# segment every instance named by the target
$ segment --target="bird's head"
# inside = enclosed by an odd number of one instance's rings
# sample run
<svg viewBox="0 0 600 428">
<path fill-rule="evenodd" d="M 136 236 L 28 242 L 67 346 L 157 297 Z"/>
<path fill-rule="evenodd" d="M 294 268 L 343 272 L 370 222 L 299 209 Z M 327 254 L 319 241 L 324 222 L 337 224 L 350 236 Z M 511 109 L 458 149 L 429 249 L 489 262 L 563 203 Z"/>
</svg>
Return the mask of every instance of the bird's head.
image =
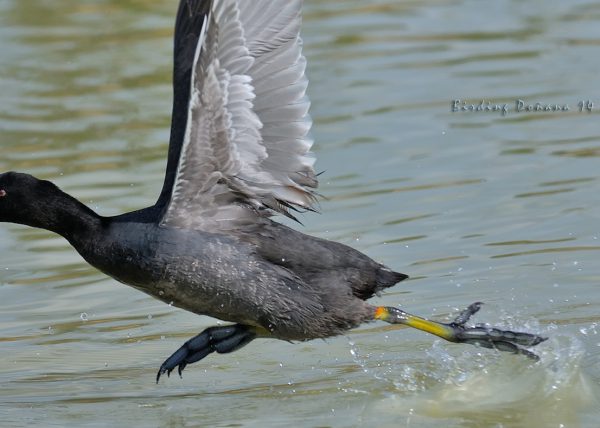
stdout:
<svg viewBox="0 0 600 428">
<path fill-rule="evenodd" d="M 61 192 L 55 185 L 48 181 L 38 179 L 28 174 L 13 172 L 0 173 L 0 222 L 9 222 L 27 225 L 35 227 L 43 227 L 50 215 L 51 201 L 56 194 Z"/>
</svg>

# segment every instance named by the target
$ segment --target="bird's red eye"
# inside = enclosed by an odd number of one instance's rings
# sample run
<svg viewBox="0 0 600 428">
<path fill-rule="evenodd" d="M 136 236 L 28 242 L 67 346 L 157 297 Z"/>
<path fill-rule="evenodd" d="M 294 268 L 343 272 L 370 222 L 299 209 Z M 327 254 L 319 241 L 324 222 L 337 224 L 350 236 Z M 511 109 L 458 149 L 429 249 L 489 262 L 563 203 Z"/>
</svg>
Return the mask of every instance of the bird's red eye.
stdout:
<svg viewBox="0 0 600 428">
<path fill-rule="evenodd" d="M 7 193 L 4 189 L 0 189 L 0 197 L 3 197 L 7 195 Z"/>
</svg>

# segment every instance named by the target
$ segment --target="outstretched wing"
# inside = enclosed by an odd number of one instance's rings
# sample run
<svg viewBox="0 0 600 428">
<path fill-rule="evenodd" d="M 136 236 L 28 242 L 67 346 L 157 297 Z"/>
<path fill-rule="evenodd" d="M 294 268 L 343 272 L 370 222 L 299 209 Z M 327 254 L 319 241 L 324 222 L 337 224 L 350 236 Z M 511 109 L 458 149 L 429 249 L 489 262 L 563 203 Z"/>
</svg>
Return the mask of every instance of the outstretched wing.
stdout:
<svg viewBox="0 0 600 428">
<path fill-rule="evenodd" d="M 156 205 L 161 211 L 165 210 L 170 200 L 185 133 L 188 114 L 188 108 L 191 93 L 190 89 L 194 56 L 204 21 L 208 14 L 211 2 L 210 0 L 180 0 L 175 26 L 174 45 L 173 90 L 174 94 L 173 101 L 171 131 L 167 167 L 162 191 Z"/>
<path fill-rule="evenodd" d="M 306 62 L 301 52 L 302 43 L 299 36 L 302 0 L 216 0 L 205 2 L 182 0 L 178 25 L 182 26 L 182 10 L 201 11 L 193 17 L 202 16 L 202 23 L 192 61 L 185 126 L 169 199 L 161 224 L 175 227 L 208 230 L 233 228 L 274 211 L 289 214 L 289 208 L 312 209 L 317 182 L 312 165 L 314 161 L 309 152 L 312 142 L 307 136 L 311 126 L 308 114 L 309 102 L 305 94 L 307 83 L 304 73 Z M 170 156 L 176 151 L 177 141 L 171 139 Z"/>
</svg>

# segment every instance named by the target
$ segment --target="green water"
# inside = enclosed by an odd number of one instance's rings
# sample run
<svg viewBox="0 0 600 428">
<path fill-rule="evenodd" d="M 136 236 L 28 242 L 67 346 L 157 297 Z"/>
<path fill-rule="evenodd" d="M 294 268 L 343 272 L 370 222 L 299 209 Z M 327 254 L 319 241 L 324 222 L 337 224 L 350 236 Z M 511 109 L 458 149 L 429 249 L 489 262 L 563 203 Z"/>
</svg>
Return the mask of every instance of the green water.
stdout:
<svg viewBox="0 0 600 428">
<path fill-rule="evenodd" d="M 378 324 L 368 325 L 343 337 L 294 345 L 276 341 L 254 342 L 239 352 L 209 358 L 186 369 L 183 380 L 176 376 L 153 383 L 157 368 L 182 342 L 216 321 L 174 309 L 107 278 L 84 263 L 64 240 L 48 232 L 0 224 L 0 426 L 97 427 L 112 426 L 175 427 L 235 426 L 252 427 L 597 427 L 600 371 L 600 212 L 598 191 L 600 178 L 600 4 L 590 1 L 472 1 L 306 0 L 304 31 L 318 169 L 326 172 L 321 176 L 322 214 L 302 216 L 305 232 L 347 243 L 412 277 L 374 301 L 443 320 L 473 301 L 487 302 L 475 321 L 540 332 L 551 338 L 537 348 L 542 360 L 535 365 L 523 358 L 442 342 L 420 332 Z M 0 9 L 0 170 L 18 170 L 51 180 L 105 216 L 152 205 L 162 185 L 170 119 L 171 40 L 176 0 L 1 0 Z M 451 112 L 451 101 L 508 103 L 509 112 Z M 570 107 L 568 112 L 515 112 L 517 100 Z M 593 101 L 592 112 L 579 112 L 578 102 Z"/>
</svg>

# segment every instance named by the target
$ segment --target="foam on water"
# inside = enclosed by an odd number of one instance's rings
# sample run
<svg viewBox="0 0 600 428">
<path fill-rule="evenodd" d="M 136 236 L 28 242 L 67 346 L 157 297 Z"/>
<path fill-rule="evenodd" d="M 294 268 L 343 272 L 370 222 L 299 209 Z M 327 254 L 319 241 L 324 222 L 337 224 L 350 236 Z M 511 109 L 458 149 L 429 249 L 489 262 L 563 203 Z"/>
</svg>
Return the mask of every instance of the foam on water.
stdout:
<svg viewBox="0 0 600 428">
<path fill-rule="evenodd" d="M 542 360 L 536 363 L 522 357 L 468 348 L 455 355 L 450 353 L 452 349 L 438 341 L 428 351 L 428 362 L 423 366 L 410 366 L 398 367 L 396 373 L 386 369 L 387 381 L 393 383 L 396 389 L 366 411 L 380 416 L 383 426 L 425 426 L 434 425 L 436 420 L 453 421 L 447 426 L 462 426 L 467 422 L 483 426 L 512 427 L 522 426 L 533 427 L 555 427 L 579 425 L 579 414 L 584 408 L 589 409 L 598 405 L 600 396 L 598 387 L 591 382 L 581 366 L 584 349 L 582 343 L 573 336 L 559 335 L 551 338 L 537 349 Z M 379 371 L 376 375 L 380 380 L 383 374 Z"/>
</svg>

